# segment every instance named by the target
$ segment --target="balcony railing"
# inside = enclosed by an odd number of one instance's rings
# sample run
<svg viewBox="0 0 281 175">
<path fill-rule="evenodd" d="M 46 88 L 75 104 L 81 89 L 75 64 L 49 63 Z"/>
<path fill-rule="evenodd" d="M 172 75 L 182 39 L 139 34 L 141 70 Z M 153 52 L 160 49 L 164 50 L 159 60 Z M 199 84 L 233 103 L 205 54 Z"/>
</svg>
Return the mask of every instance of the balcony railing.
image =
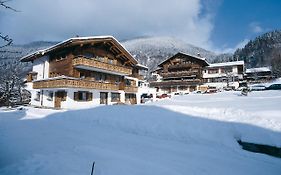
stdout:
<svg viewBox="0 0 281 175">
<path fill-rule="evenodd" d="M 108 71 L 115 73 L 121 74 L 128 75 L 132 74 L 132 69 L 124 66 L 117 65 L 111 64 L 97 60 L 93 58 L 87 58 L 82 56 L 78 56 L 73 59 L 73 63 L 72 61 L 73 66 L 83 66 L 96 68 Z"/>
<path fill-rule="evenodd" d="M 169 65 L 168 68 L 169 70 L 173 69 L 177 69 L 190 68 L 193 66 L 191 63 L 183 63 L 181 64 Z"/>
<path fill-rule="evenodd" d="M 159 74 L 164 78 L 171 78 L 176 77 L 174 78 L 179 77 L 186 77 L 190 76 L 195 77 L 200 76 L 200 73 L 196 70 L 192 71 L 187 71 L 175 72 L 163 73 Z"/>
<path fill-rule="evenodd" d="M 137 92 L 138 91 L 138 87 L 132 86 L 125 86 L 124 91 L 127 92 Z"/>
<path fill-rule="evenodd" d="M 117 84 L 108 83 L 91 81 L 84 80 L 66 79 L 53 79 L 51 80 L 47 80 L 37 81 L 33 82 L 33 87 L 34 89 L 59 88 L 82 88 L 91 89 L 110 90 L 119 90 L 119 85 Z"/>
<path fill-rule="evenodd" d="M 33 88 L 35 89 L 39 89 L 58 88 L 81 88 L 90 89 L 109 90 L 115 90 L 113 91 L 119 90 L 123 90 L 126 92 L 137 92 L 138 88 L 134 86 L 124 86 L 123 88 L 118 84 L 108 83 L 102 82 L 98 82 L 86 80 L 76 79 L 70 79 L 65 78 L 61 79 L 53 79 L 37 81 L 33 82 Z"/>
<path fill-rule="evenodd" d="M 172 80 L 168 81 L 156 82 L 152 82 L 151 81 L 150 86 L 155 87 L 176 86 L 194 85 L 198 85 L 202 83 L 202 80 L 200 79 L 192 79 L 188 80 Z"/>
</svg>

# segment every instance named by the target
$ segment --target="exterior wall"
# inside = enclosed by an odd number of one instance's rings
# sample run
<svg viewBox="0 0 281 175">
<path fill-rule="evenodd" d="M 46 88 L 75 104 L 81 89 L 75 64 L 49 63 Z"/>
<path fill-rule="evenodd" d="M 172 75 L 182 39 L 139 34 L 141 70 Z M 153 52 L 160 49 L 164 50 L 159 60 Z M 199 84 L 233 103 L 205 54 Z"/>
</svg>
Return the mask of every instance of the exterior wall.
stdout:
<svg viewBox="0 0 281 175">
<path fill-rule="evenodd" d="M 100 92 L 107 92 L 108 96 L 107 101 L 108 101 L 108 105 L 112 105 L 118 103 L 116 102 L 112 102 L 111 99 L 111 93 L 120 93 L 120 102 L 125 103 L 125 92 L 123 91 L 108 91 L 104 90 L 102 91 L 98 90 L 80 89 L 51 89 L 47 90 L 32 90 L 31 93 L 31 105 L 38 106 L 48 107 L 52 108 L 54 107 L 55 97 L 55 92 L 59 91 L 63 91 L 62 90 L 67 92 L 67 96 L 65 101 L 61 101 L 61 108 L 66 109 L 78 109 L 94 107 L 100 105 Z M 74 92 L 78 92 L 76 91 L 85 91 L 90 92 L 94 95 L 91 101 L 75 101 L 74 98 Z M 35 100 L 37 92 L 40 92 L 40 96 L 39 101 Z M 49 97 L 49 92 L 53 92 L 53 97 L 51 100 Z"/>
<path fill-rule="evenodd" d="M 37 72 L 37 80 L 48 78 L 49 78 L 49 58 L 48 56 L 44 56 L 40 58 L 39 58 L 35 60 L 34 59 L 32 70 L 33 72 Z"/>
<path fill-rule="evenodd" d="M 226 78 L 230 78 L 229 81 L 229 86 L 234 87 L 235 89 L 239 87 L 239 80 L 242 80 L 243 78 L 243 72 L 240 73 L 238 67 L 238 65 L 230 65 L 232 66 L 214 67 L 208 67 L 203 70 L 203 77 L 205 80 L 205 85 L 207 85 L 211 87 L 216 87 L 217 89 L 221 89 L 227 87 L 227 83 L 228 82 L 220 80 L 223 78 L 226 79 Z M 209 70 L 214 70 L 214 69 L 218 70 L 218 73 L 213 73 L 215 74 L 209 73 Z M 228 73 L 226 73 L 225 74 L 224 69 L 231 69 L 232 71 Z M 211 82 L 210 79 L 216 80 L 219 82 Z"/>
</svg>

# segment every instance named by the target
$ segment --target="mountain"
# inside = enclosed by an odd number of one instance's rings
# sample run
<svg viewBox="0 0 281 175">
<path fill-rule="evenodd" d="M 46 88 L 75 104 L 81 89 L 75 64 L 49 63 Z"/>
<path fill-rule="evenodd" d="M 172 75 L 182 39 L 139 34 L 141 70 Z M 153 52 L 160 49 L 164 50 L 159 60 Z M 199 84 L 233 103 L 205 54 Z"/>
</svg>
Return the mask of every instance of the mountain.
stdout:
<svg viewBox="0 0 281 175">
<path fill-rule="evenodd" d="M 218 54 L 193 45 L 187 43 L 178 39 L 170 37 L 144 37 L 128 40 L 121 42 L 132 55 L 142 64 L 148 66 L 149 72 L 156 68 L 159 63 L 177 53 L 178 52 L 182 52 L 194 55 L 200 54 L 201 56 L 206 58 L 210 63 L 227 61 L 234 60 L 244 60 L 247 67 L 255 67 L 270 66 L 273 58 L 274 58 L 273 54 L 277 51 L 280 52 L 281 48 L 281 30 L 277 30 L 275 31 L 269 32 L 259 36 L 245 45 L 245 47 L 241 49 L 237 49 L 234 54 L 225 53 L 223 54 Z M 48 47 L 57 43 L 57 42 L 40 41 L 22 45 L 15 45 L 7 47 L 0 49 L 0 69 L 8 69 L 10 64 L 19 64 L 22 68 L 23 72 L 28 72 L 31 68 L 30 63 L 19 63 L 19 58 L 30 53 L 35 51 L 41 49 Z"/>
<path fill-rule="evenodd" d="M 213 62 L 219 60 L 223 60 L 227 59 L 233 55 L 225 54 L 218 54 L 193 45 L 189 44 L 177 39 L 169 37 L 149 37 L 145 38 L 141 38 L 129 40 L 122 43 L 126 48 L 140 63 L 149 67 L 149 71 L 155 69 L 159 63 L 177 53 L 182 52 L 194 55 L 200 54 L 202 57 L 206 58 L 209 62 Z"/>
<path fill-rule="evenodd" d="M 244 48 L 236 50 L 233 56 L 233 58 L 241 60 L 243 60 L 246 62 L 246 66 L 250 68 L 254 67 L 271 66 L 271 62 L 274 57 L 274 52 L 278 51 L 280 54 L 281 46 L 281 30 L 274 30 L 276 31 L 269 32 L 257 37 L 253 40 L 251 40 L 246 44 Z"/>
<path fill-rule="evenodd" d="M 57 43 L 58 42 L 52 42 L 41 41 L 37 42 L 33 42 L 28 44 L 22 45 L 14 45 L 5 47 L 0 49 L 0 72 L 5 72 L 5 70 L 8 70 L 13 68 L 11 67 L 17 66 L 21 72 L 22 77 L 24 77 L 25 76 L 27 72 L 31 70 L 31 63 L 24 63 L 19 61 L 20 58 L 28 54 L 38 50 L 46 48 Z"/>
</svg>

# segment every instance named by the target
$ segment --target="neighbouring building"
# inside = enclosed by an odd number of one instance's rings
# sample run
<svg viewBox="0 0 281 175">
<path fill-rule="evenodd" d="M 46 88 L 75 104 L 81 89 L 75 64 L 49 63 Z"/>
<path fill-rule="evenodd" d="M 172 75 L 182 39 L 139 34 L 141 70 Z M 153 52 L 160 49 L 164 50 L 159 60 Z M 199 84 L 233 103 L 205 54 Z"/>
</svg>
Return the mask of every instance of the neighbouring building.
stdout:
<svg viewBox="0 0 281 175">
<path fill-rule="evenodd" d="M 205 59 L 198 56 L 195 56 L 184 53 L 177 53 L 177 54 L 165 60 L 159 64 L 157 69 L 152 73 L 154 80 L 150 82 L 150 86 L 156 88 L 158 94 L 178 92 L 189 92 L 193 91 L 198 90 L 199 86 L 203 84 L 203 80 L 202 73 L 204 68 L 209 65 Z"/>
<path fill-rule="evenodd" d="M 101 104 L 108 104 L 121 103 L 136 104 L 140 103 L 140 96 L 138 84 L 140 77 L 140 70 L 147 70 L 147 67 L 140 65 L 126 49 L 112 36 L 99 36 L 95 37 L 81 37 L 71 38 L 46 49 L 37 51 L 20 59 L 24 62 L 32 62 L 33 65 L 32 70 L 27 76 L 27 88 L 31 93 L 31 104 L 37 106 L 61 108 L 82 108 L 94 106 Z"/>
<path fill-rule="evenodd" d="M 244 65 L 244 61 L 235 61 L 231 62 L 227 62 L 211 64 L 210 65 L 205 67 L 203 71 L 204 85 L 209 87 L 213 87 L 217 89 L 220 89 L 228 87 L 235 89 L 239 87 L 239 82 L 243 82 Z"/>
<path fill-rule="evenodd" d="M 272 74 L 271 68 L 269 67 L 259 67 L 257 68 L 252 68 L 246 69 L 245 75 L 247 82 L 252 83 L 257 83 L 266 82 L 273 79 L 275 77 Z"/>
</svg>

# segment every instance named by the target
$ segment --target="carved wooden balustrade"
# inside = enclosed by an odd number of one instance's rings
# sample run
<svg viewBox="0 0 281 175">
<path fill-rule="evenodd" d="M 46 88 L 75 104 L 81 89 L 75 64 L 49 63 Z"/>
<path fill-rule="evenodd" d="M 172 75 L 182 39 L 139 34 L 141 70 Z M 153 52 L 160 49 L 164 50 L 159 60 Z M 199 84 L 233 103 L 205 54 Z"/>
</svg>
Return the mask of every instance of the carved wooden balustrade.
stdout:
<svg viewBox="0 0 281 175">
<path fill-rule="evenodd" d="M 97 60 L 94 58 L 88 58 L 81 56 L 77 56 L 79 57 L 75 57 L 72 62 L 73 66 L 84 66 L 96 68 L 105 70 L 109 71 L 123 74 L 128 75 L 132 74 L 132 69 L 128 67 L 112 64 L 111 64 Z"/>
<path fill-rule="evenodd" d="M 66 79 L 50 79 L 52 80 L 47 80 L 37 81 L 33 82 L 33 88 L 35 89 L 54 88 L 82 88 L 91 89 L 110 90 L 119 90 L 119 86 L 120 85 L 116 84 L 101 82 L 90 81 L 84 80 Z"/>
<path fill-rule="evenodd" d="M 126 92 L 136 92 L 138 91 L 138 87 L 132 86 L 123 86 L 123 87 L 118 84 L 109 83 L 103 82 L 98 82 L 86 80 L 76 79 L 70 79 L 64 78 L 66 79 L 53 79 L 38 81 L 33 82 L 33 88 L 35 89 L 39 89 L 58 88 L 81 88 L 90 89 L 109 90 L 115 91 L 118 90 L 123 90 Z"/>
<path fill-rule="evenodd" d="M 173 72 L 163 73 L 159 74 L 164 78 L 168 78 L 179 77 L 185 77 L 189 76 L 200 77 L 200 74 L 198 70 L 194 70 L 192 71 L 187 71 Z"/>
</svg>

